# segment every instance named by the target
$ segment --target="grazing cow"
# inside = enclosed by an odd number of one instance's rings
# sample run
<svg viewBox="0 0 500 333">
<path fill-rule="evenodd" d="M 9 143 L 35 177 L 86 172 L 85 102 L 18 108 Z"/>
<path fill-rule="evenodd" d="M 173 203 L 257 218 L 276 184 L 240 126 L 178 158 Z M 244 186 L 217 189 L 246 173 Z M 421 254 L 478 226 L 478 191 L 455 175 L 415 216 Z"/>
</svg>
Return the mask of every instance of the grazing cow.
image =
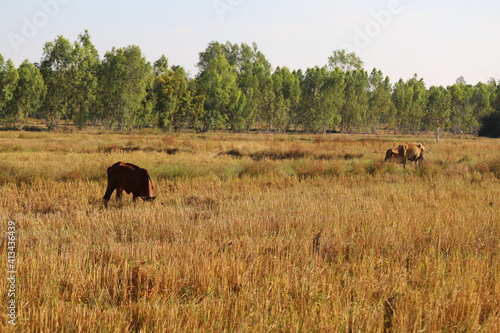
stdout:
<svg viewBox="0 0 500 333">
<path fill-rule="evenodd" d="M 116 199 L 120 201 L 124 190 L 127 194 L 133 193 L 133 201 L 136 201 L 137 197 L 141 197 L 145 201 L 152 201 L 157 197 L 153 195 L 153 184 L 150 176 L 147 170 L 139 167 L 133 164 L 121 162 L 118 162 L 107 169 L 108 181 L 107 189 L 103 199 L 106 206 L 114 190 L 116 189 Z"/>
<path fill-rule="evenodd" d="M 386 154 L 385 161 L 393 160 L 394 159 L 401 162 L 405 169 L 407 160 L 412 161 L 418 164 L 424 159 L 423 155 L 425 148 L 421 143 L 409 143 L 407 144 L 403 144 L 399 146 L 399 147 L 395 149 L 391 149 L 387 150 Z"/>
</svg>

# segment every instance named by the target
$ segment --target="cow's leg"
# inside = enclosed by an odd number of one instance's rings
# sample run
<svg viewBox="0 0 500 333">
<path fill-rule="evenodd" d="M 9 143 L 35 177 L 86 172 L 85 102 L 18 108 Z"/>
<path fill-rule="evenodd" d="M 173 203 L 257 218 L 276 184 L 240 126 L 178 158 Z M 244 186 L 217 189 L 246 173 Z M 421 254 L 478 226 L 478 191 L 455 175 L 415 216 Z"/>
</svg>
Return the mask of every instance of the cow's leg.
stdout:
<svg viewBox="0 0 500 333">
<path fill-rule="evenodd" d="M 404 168 L 406 168 L 406 160 L 407 162 L 406 158 L 403 158 L 403 159 L 402 163 Z"/>
<path fill-rule="evenodd" d="M 423 157 L 424 156 L 420 155 L 415 159 L 415 162 L 416 166 L 422 165 L 421 164 L 422 159 L 423 161 Z"/>
<path fill-rule="evenodd" d="M 104 202 L 104 204 L 106 207 L 108 203 L 113 192 L 116 189 L 116 185 L 111 182 L 108 181 L 108 184 L 106 192 L 103 198 Z"/>
<path fill-rule="evenodd" d="M 121 188 L 117 188 L 116 191 L 116 197 L 117 201 L 121 201 L 122 199 L 123 189 Z"/>
<path fill-rule="evenodd" d="M 133 199 L 132 199 L 134 203 L 137 201 L 138 196 L 135 194 L 133 194 Z"/>
</svg>

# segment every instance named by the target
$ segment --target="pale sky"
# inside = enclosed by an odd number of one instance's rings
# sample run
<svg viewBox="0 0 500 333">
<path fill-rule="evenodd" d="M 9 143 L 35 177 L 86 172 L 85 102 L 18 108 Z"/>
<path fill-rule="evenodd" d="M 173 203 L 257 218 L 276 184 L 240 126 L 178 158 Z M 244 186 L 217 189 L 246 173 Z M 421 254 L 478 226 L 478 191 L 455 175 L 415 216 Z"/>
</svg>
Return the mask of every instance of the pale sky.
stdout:
<svg viewBox="0 0 500 333">
<path fill-rule="evenodd" d="M 331 0 L 194 0 L 190 1 L 154 0 L 33 0 L 13 1 L 0 0 L 0 53 L 7 59 L 12 59 L 17 66 L 25 59 L 35 62 L 40 61 L 45 43 L 61 35 L 73 42 L 82 31 L 88 29 L 101 57 L 113 47 L 139 45 L 148 61 L 153 62 L 163 54 L 169 59 L 169 64 L 182 66 L 193 76 L 197 74 L 198 55 L 212 41 L 250 44 L 255 41 L 274 68 L 286 66 L 293 70 L 326 65 L 328 57 L 337 49 L 353 50 L 364 61 L 366 70 L 379 69 L 394 82 L 401 78 L 407 80 L 416 73 L 428 85 L 451 85 L 462 75 L 468 83 L 486 82 L 492 77 L 500 81 L 500 1 L 496 0 Z"/>
</svg>

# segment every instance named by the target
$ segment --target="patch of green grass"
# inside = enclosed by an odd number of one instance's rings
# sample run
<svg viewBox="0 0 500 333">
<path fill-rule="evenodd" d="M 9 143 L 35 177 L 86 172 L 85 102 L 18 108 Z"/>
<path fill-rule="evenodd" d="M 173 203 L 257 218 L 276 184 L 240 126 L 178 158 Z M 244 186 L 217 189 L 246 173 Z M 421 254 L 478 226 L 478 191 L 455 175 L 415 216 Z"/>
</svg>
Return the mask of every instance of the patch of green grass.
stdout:
<svg viewBox="0 0 500 333">
<path fill-rule="evenodd" d="M 164 179 L 171 180 L 179 178 L 183 179 L 187 179 L 199 177 L 206 176 L 210 174 L 212 170 L 195 165 L 191 165 L 180 163 L 174 164 L 166 164 L 160 167 L 152 168 L 149 169 L 150 173 L 154 174 L 157 179 Z"/>
</svg>

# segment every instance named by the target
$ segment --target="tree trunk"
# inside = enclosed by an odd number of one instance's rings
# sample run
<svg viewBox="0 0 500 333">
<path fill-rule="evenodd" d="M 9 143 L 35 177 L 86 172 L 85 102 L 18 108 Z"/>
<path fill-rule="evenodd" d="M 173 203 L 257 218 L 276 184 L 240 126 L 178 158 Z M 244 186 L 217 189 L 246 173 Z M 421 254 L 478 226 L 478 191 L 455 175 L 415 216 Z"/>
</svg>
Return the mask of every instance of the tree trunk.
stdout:
<svg viewBox="0 0 500 333">
<path fill-rule="evenodd" d="M 436 129 L 436 134 L 435 132 L 436 138 L 436 143 L 439 144 L 440 142 L 440 130 L 438 126 Z"/>
</svg>

